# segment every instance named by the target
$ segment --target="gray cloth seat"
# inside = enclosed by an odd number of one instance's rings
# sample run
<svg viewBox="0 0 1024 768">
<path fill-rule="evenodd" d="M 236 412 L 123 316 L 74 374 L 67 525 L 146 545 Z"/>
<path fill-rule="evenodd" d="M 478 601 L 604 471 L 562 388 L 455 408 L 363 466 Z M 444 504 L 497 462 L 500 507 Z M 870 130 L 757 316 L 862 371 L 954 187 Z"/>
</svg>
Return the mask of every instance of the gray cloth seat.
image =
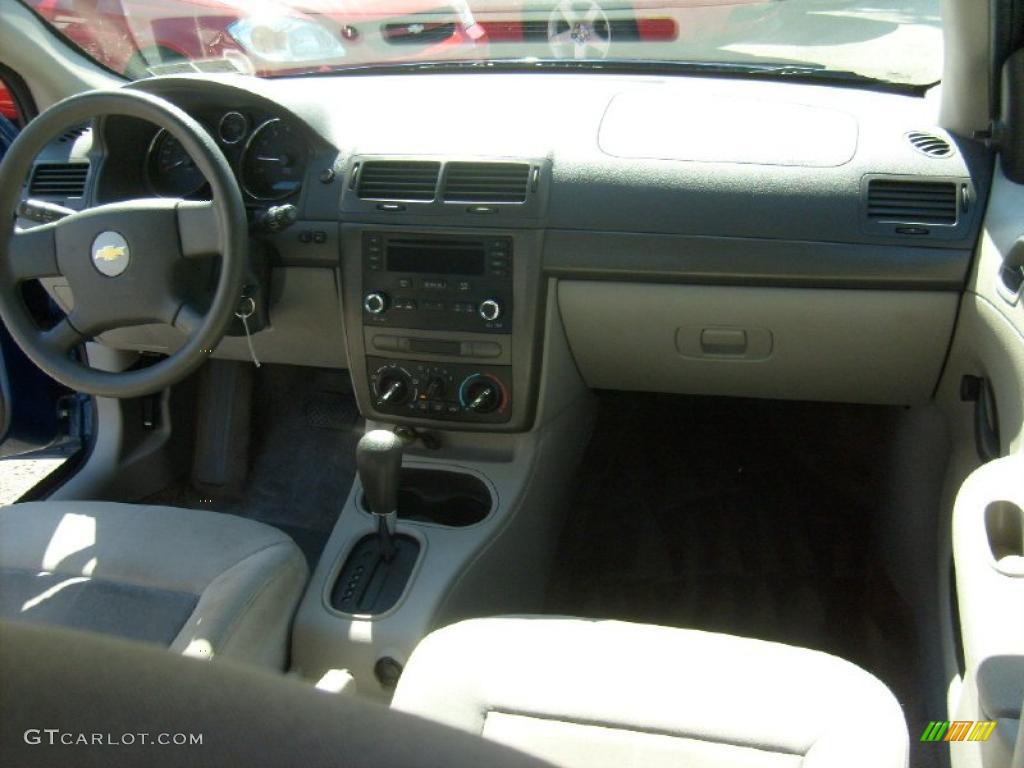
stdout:
<svg viewBox="0 0 1024 768">
<path fill-rule="evenodd" d="M 176 652 L 199 657 L 226 657 L 279 669 L 285 666 L 291 621 L 309 573 L 305 559 L 293 540 L 275 528 L 231 515 L 177 508 L 97 502 L 36 502 L 0 508 L 0 618 L 88 630 L 163 645 Z"/>
<path fill-rule="evenodd" d="M 908 735 L 901 707 L 885 685 L 853 664 L 827 654 L 774 643 L 705 632 L 609 621 L 540 617 L 507 617 L 466 621 L 431 633 L 414 651 L 401 678 L 392 707 L 479 735 L 567 768 L 665 768 L 684 765 L 688 768 L 864 768 L 905 768 L 908 761 Z"/>
</svg>

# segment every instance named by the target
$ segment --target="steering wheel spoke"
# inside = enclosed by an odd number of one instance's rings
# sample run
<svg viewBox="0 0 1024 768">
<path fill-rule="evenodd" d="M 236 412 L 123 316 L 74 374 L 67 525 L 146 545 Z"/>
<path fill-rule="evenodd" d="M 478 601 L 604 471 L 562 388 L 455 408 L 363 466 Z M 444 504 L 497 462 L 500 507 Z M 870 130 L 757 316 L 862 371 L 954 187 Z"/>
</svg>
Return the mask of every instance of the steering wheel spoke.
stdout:
<svg viewBox="0 0 1024 768">
<path fill-rule="evenodd" d="M 205 317 L 196 309 L 187 302 L 182 302 L 178 307 L 172 319 L 171 324 L 180 331 L 187 335 L 191 335 L 202 326 Z"/>
<path fill-rule="evenodd" d="M 61 274 L 58 264 L 55 233 L 58 224 L 48 224 L 26 229 L 16 229 L 8 241 L 7 256 L 7 267 L 9 276 L 15 281 L 20 282 L 45 277 L 55 277 Z"/>
<path fill-rule="evenodd" d="M 75 347 L 92 337 L 78 330 L 68 316 L 58 322 L 55 326 L 41 333 L 41 340 L 44 345 L 61 355 L 66 355 Z"/>
<path fill-rule="evenodd" d="M 213 203 L 209 201 L 181 201 L 177 206 L 177 217 L 182 256 L 186 258 L 198 258 L 218 254 L 220 249 L 219 243 L 217 214 Z"/>
</svg>

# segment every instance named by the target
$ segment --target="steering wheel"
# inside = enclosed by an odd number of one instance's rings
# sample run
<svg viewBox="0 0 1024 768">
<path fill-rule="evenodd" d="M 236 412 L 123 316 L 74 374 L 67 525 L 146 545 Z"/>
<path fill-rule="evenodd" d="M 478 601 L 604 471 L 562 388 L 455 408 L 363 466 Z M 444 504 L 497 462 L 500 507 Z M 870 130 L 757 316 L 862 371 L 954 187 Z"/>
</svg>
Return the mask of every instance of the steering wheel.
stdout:
<svg viewBox="0 0 1024 768">
<path fill-rule="evenodd" d="M 128 398 L 157 392 L 178 381 L 200 366 L 225 333 L 241 295 L 247 244 L 247 218 L 239 187 L 228 161 L 203 127 L 181 109 L 159 97 L 132 90 L 90 91 L 58 102 L 29 123 L 11 146 L 0 167 L 0 316 L 17 344 L 44 372 L 73 390 L 100 396 Z M 212 202 L 149 198 L 99 205 L 30 229 L 16 229 L 14 214 L 20 202 L 21 186 L 39 152 L 59 133 L 94 118 L 114 115 L 143 119 L 166 130 L 181 143 L 212 187 Z M 121 372 L 98 371 L 72 358 L 69 352 L 83 342 L 111 329 L 147 323 L 170 323 L 186 334 L 185 344 L 168 357 L 148 367 Z M 21 296 L 21 282 L 58 275 L 66 279 L 75 303 L 65 318 L 46 331 L 37 327 Z M 204 314 L 196 310 L 179 284 L 182 261 L 213 255 L 220 255 L 219 276 L 212 302 Z"/>
</svg>

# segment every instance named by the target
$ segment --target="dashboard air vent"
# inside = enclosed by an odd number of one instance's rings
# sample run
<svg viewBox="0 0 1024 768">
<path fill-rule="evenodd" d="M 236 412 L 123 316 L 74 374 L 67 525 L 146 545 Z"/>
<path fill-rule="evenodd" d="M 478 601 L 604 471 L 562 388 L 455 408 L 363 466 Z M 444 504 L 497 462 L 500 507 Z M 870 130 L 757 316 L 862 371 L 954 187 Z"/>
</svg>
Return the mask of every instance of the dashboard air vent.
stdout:
<svg viewBox="0 0 1024 768">
<path fill-rule="evenodd" d="M 868 191 L 867 214 L 870 219 L 880 222 L 915 224 L 956 225 L 958 210 L 957 184 L 953 182 L 937 182 L 902 180 L 872 179 L 869 184 Z"/>
<path fill-rule="evenodd" d="M 920 152 L 930 157 L 939 159 L 949 157 L 953 154 L 953 147 L 947 140 L 937 135 L 931 133 L 919 131 L 913 131 L 907 134 L 907 138 L 914 148 Z"/>
<path fill-rule="evenodd" d="M 42 164 L 35 166 L 28 191 L 33 195 L 57 197 L 80 197 L 84 193 L 89 166 L 87 163 L 58 163 L 56 164 Z"/>
<path fill-rule="evenodd" d="M 429 201 L 434 200 L 441 162 L 429 161 L 368 161 L 363 164 L 359 174 L 357 193 L 359 198 L 368 199 L 414 201 Z"/>
<path fill-rule="evenodd" d="M 58 140 L 60 143 L 64 143 L 75 140 L 91 129 L 86 125 L 80 125 L 70 129 L 61 135 Z"/>
<path fill-rule="evenodd" d="M 452 162 L 447 164 L 442 198 L 449 202 L 498 203 L 525 203 L 530 177 L 530 165 L 526 163 L 496 163 Z"/>
</svg>

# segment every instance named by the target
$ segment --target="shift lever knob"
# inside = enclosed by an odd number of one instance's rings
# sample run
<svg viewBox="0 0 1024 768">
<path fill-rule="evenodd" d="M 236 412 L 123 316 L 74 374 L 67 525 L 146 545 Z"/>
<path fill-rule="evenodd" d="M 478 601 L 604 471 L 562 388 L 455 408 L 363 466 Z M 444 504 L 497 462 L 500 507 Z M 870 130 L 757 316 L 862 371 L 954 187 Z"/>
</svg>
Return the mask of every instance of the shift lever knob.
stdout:
<svg viewBox="0 0 1024 768">
<path fill-rule="evenodd" d="M 374 430 L 365 434 L 360 440 L 356 449 L 356 460 L 359 477 L 364 490 L 367 504 L 373 514 L 384 517 L 396 512 L 403 447 L 401 439 L 395 433 L 385 430 Z"/>
</svg>

